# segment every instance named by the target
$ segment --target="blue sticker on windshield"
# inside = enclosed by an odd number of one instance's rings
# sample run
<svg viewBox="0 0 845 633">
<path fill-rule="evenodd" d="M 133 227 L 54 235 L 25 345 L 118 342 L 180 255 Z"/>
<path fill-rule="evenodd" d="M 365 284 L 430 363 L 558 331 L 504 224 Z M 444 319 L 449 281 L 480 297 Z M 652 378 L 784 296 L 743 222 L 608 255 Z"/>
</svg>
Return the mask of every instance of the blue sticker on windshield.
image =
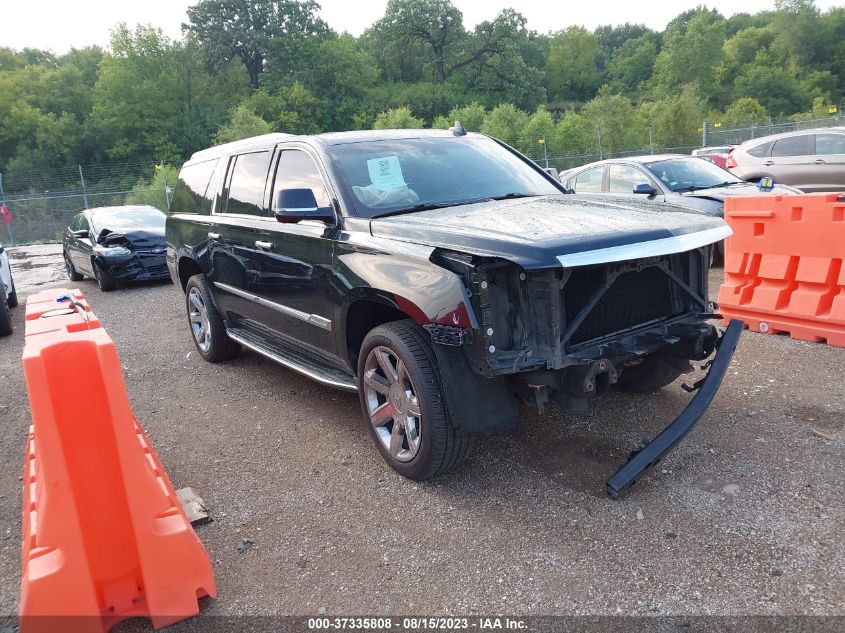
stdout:
<svg viewBox="0 0 845 633">
<path fill-rule="evenodd" d="M 774 187 L 774 179 L 771 177 L 762 177 L 758 184 L 758 189 L 762 191 L 772 191 Z"/>
</svg>

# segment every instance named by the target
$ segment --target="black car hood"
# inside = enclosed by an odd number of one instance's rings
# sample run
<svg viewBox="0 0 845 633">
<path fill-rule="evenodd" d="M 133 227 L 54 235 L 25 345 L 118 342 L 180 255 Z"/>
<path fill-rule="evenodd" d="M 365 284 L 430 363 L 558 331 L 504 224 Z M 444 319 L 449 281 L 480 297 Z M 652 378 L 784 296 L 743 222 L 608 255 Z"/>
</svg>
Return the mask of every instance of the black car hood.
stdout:
<svg viewBox="0 0 845 633">
<path fill-rule="evenodd" d="M 771 192 L 760 191 L 756 184 L 752 183 L 742 183 L 733 185 L 720 187 L 715 187 L 688 192 L 679 192 L 683 197 L 705 198 L 723 202 L 726 197 L 731 196 L 741 196 L 775 194 L 794 194 L 799 192 L 792 188 L 776 185 Z"/>
<path fill-rule="evenodd" d="M 376 236 L 474 254 L 504 258 L 527 268 L 584 265 L 592 258 L 598 261 L 617 261 L 656 254 L 661 249 L 665 252 L 678 252 L 723 238 L 731 232 L 722 219 L 689 211 L 677 206 L 619 198 L 583 196 L 561 194 L 508 200 L 482 202 L 371 220 L 371 233 Z"/>
<path fill-rule="evenodd" d="M 104 246 L 115 246 L 128 245 L 137 250 L 146 250 L 160 248 L 165 248 L 166 242 L 163 228 L 134 229 L 130 231 L 124 232 L 117 229 L 113 230 L 108 228 L 103 228 L 100 233 L 96 241 Z"/>
</svg>

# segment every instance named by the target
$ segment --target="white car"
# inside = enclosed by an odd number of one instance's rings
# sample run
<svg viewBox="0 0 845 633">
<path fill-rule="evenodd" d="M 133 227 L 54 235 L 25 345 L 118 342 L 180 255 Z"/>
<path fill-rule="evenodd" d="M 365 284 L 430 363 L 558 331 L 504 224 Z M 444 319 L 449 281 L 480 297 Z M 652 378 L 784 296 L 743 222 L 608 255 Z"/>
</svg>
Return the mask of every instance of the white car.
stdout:
<svg viewBox="0 0 845 633">
<path fill-rule="evenodd" d="M 10 308 L 18 305 L 18 301 L 7 253 L 4 248 L 0 244 L 0 335 L 8 335 L 12 333 L 12 326 Z"/>
</svg>

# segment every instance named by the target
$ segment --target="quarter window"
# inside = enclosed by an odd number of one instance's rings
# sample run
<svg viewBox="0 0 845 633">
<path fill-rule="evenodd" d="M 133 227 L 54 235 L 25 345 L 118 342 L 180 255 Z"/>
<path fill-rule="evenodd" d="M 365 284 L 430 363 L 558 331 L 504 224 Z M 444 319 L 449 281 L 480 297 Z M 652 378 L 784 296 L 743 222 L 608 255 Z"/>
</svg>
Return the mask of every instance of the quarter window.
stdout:
<svg viewBox="0 0 845 633">
<path fill-rule="evenodd" d="M 576 193 L 595 192 L 602 192 L 602 187 L 603 173 L 604 169 L 602 165 L 587 170 L 581 173 L 576 176 L 574 189 Z"/>
<path fill-rule="evenodd" d="M 815 155 L 828 155 L 845 154 L 845 135 L 841 134 L 815 134 Z"/>
<path fill-rule="evenodd" d="M 331 201 L 325 186 L 320 170 L 310 155 L 300 150 L 285 150 L 281 153 L 278 163 L 273 190 L 272 205 L 278 198 L 278 193 L 284 189 L 311 189 L 319 207 L 331 207 Z"/>
<path fill-rule="evenodd" d="M 772 145 L 771 141 L 767 143 L 763 143 L 751 148 L 746 152 L 750 155 L 757 158 L 761 158 L 769 155 Z"/>
<path fill-rule="evenodd" d="M 208 186 L 210 178 L 218 161 L 216 159 L 183 167 L 180 173 L 171 205 L 171 210 L 175 213 L 195 213 L 206 212 L 210 205 L 205 204 Z"/>
<path fill-rule="evenodd" d="M 808 138 L 805 134 L 797 136 L 783 138 L 774 142 L 772 153 L 772 157 L 780 157 L 801 156 L 808 155 L 808 149 L 807 144 Z"/>
<path fill-rule="evenodd" d="M 608 169 L 609 188 L 609 192 L 614 193 L 622 193 L 631 194 L 636 186 L 640 184 L 650 184 L 649 178 L 638 169 L 629 165 L 611 164 Z"/>
<path fill-rule="evenodd" d="M 225 210 L 226 213 L 253 215 L 262 215 L 264 207 L 264 195 L 269 157 L 269 151 L 238 155 L 232 158 L 233 164 L 230 168 L 231 174 L 229 181 L 227 202 Z"/>
</svg>

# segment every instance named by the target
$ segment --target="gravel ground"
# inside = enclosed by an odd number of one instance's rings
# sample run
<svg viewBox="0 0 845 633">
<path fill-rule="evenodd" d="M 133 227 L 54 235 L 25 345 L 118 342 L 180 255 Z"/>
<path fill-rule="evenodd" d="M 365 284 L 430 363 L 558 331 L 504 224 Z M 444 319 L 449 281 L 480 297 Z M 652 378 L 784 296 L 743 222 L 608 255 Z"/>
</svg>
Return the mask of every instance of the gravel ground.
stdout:
<svg viewBox="0 0 845 633">
<path fill-rule="evenodd" d="M 182 294 L 170 284 L 136 286 L 105 294 L 88 280 L 79 284 L 118 347 L 134 412 L 146 428 L 175 487 L 191 485 L 204 497 L 215 521 L 196 529 L 214 563 L 219 594 L 185 630 L 201 630 L 208 615 L 277 614 L 426 614 L 845 615 L 845 497 L 842 493 L 845 404 L 845 350 L 746 332 L 721 390 L 693 434 L 619 502 L 604 495 L 604 482 L 642 438 L 655 436 L 690 399 L 677 385 L 647 396 L 609 394 L 589 413 L 574 417 L 553 406 L 541 416 L 526 410 L 523 425 L 510 432 L 481 439 L 465 465 L 427 484 L 404 480 L 383 464 L 364 426 L 356 396 L 324 388 L 251 352 L 224 364 L 206 364 L 194 350 L 184 315 Z M 20 473 L 29 412 L 20 362 L 23 336 L 23 307 L 14 310 L 16 332 L 0 341 L 0 614 L 16 613 L 20 578 Z M 241 554 L 237 547 L 246 538 L 257 544 Z M 829 441 L 814 436 L 814 429 L 833 438 Z"/>
</svg>

